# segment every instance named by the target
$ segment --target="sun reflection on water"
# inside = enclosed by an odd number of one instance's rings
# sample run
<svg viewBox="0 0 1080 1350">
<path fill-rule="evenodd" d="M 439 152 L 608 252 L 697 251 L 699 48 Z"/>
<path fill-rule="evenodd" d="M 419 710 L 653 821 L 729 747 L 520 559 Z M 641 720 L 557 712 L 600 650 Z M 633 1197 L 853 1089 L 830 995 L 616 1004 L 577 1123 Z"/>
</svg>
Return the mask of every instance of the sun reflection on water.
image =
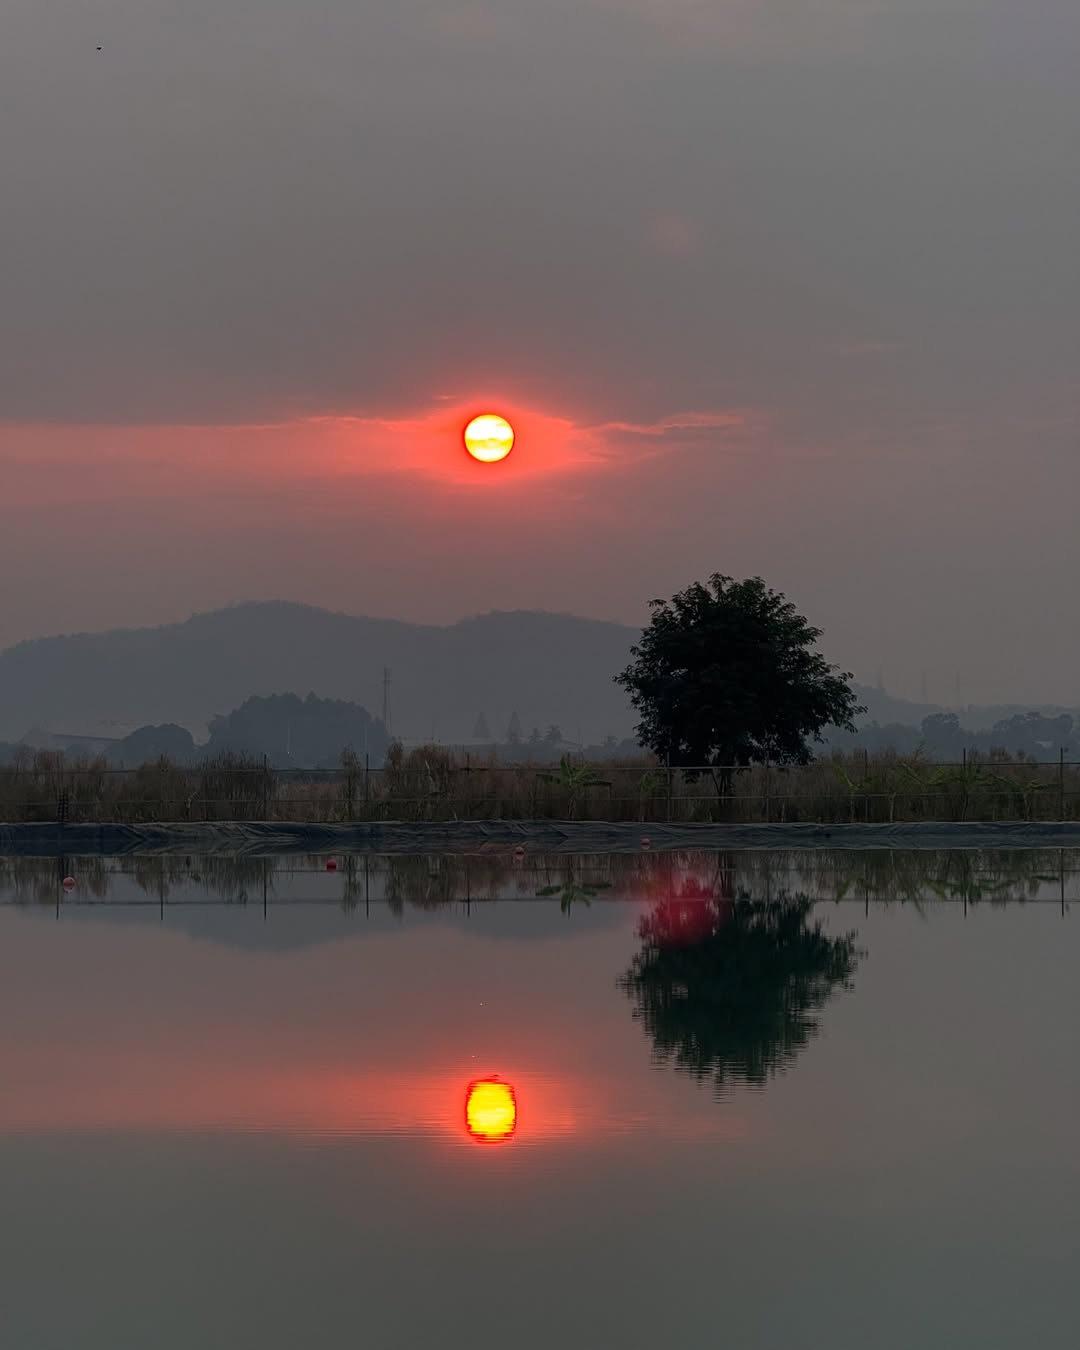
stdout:
<svg viewBox="0 0 1080 1350">
<path fill-rule="evenodd" d="M 509 1139 L 515 1132 L 517 1121 L 517 1102 L 513 1087 L 494 1078 L 473 1081 L 467 1089 L 465 1109 L 466 1127 L 470 1136 L 480 1142 L 494 1142 Z"/>
</svg>

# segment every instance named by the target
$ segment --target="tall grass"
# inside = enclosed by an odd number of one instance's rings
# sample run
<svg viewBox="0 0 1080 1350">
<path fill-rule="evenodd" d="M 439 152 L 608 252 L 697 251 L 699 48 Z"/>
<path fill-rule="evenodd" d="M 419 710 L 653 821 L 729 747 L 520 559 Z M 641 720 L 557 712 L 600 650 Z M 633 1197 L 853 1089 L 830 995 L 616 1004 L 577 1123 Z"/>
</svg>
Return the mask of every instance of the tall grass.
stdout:
<svg viewBox="0 0 1080 1350">
<path fill-rule="evenodd" d="M 730 793 L 720 796 L 712 773 L 669 770 L 646 756 L 586 764 L 565 760 L 556 772 L 550 765 L 504 764 L 494 758 L 474 759 L 434 745 L 407 750 L 393 745 L 383 768 L 370 771 L 348 752 L 338 770 L 275 770 L 257 757 L 228 753 L 191 767 L 162 759 L 131 770 L 117 770 L 100 758 L 68 759 L 56 752 L 28 751 L 0 772 L 0 821 L 81 821 L 134 823 L 250 820 L 304 822 L 384 821 L 581 820 L 640 822 L 853 822 L 1074 820 L 1080 818 L 1080 763 L 1037 762 L 1022 755 L 971 756 L 962 764 L 948 765 L 888 752 L 874 756 L 837 754 L 797 767 L 755 766 L 734 771 Z"/>
</svg>

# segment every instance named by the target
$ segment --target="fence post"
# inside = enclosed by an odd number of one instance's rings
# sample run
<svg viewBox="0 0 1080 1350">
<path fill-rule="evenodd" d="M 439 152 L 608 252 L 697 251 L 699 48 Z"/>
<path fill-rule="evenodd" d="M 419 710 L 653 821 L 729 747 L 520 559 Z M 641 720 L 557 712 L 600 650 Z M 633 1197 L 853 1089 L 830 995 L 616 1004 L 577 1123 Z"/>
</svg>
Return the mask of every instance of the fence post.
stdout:
<svg viewBox="0 0 1080 1350">
<path fill-rule="evenodd" d="M 1059 820 L 1063 822 L 1066 818 L 1065 813 L 1064 761 L 1065 750 L 1063 745 L 1059 747 Z"/>
<path fill-rule="evenodd" d="M 868 788 L 869 766 L 868 747 L 864 747 L 864 773 L 862 786 L 864 801 L 864 821 L 869 824 L 870 818 L 870 796 Z"/>
<path fill-rule="evenodd" d="M 68 809 L 68 794 L 65 786 L 64 773 L 64 760 L 61 752 L 58 764 L 58 777 L 56 813 L 58 825 L 62 826 L 67 823 Z"/>
<path fill-rule="evenodd" d="M 668 755 L 666 768 L 667 784 L 667 820 L 670 825 L 672 818 L 672 773 L 670 759 L 670 755 Z"/>
<path fill-rule="evenodd" d="M 765 810 L 766 824 L 770 823 L 771 819 L 770 788 L 770 767 L 768 758 L 766 758 L 764 765 L 764 786 Z"/>
</svg>

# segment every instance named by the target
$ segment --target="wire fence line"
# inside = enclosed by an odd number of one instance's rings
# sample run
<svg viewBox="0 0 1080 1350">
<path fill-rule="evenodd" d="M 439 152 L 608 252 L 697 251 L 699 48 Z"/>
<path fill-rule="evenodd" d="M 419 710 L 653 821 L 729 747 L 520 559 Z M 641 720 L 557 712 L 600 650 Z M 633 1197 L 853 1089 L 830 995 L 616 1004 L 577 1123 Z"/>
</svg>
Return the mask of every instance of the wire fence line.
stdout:
<svg viewBox="0 0 1080 1350">
<path fill-rule="evenodd" d="M 182 765 L 163 760 L 132 769 L 41 754 L 28 764 L 0 767 L 0 820 L 11 822 L 165 823 L 171 821 L 266 821 L 333 822 L 396 820 L 579 820 L 661 822 L 766 822 L 1043 821 L 1080 819 L 1080 760 L 966 756 L 954 763 L 863 752 L 816 759 L 805 765 L 716 765 L 671 767 L 644 760 L 633 762 L 506 763 L 457 757 L 438 747 L 414 749 L 402 761 L 377 767 L 355 756 L 336 769 L 279 768 L 251 756 L 224 756 L 202 764 Z"/>
</svg>

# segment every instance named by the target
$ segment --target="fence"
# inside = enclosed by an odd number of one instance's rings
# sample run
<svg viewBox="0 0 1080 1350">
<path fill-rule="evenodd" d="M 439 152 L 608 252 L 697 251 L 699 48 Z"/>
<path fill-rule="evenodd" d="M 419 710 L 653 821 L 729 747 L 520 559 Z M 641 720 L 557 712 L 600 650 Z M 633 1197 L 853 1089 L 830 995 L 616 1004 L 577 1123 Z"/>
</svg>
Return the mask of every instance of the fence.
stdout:
<svg viewBox="0 0 1080 1350">
<path fill-rule="evenodd" d="M 192 767 L 161 761 L 134 769 L 113 768 L 101 761 L 68 762 L 59 754 L 39 753 L 31 761 L 0 769 L 0 820 L 11 822 L 152 822 L 245 820 L 310 822 L 582 819 L 649 822 L 839 822 L 1057 820 L 1080 819 L 1080 761 L 966 756 L 960 763 L 938 763 L 915 757 L 852 755 L 818 759 L 804 766 L 670 768 L 650 762 L 581 763 L 564 760 L 559 766 L 469 761 L 432 746 L 413 750 L 380 769 L 354 758 L 335 770 L 275 769 L 266 762 L 232 755 Z"/>
</svg>

